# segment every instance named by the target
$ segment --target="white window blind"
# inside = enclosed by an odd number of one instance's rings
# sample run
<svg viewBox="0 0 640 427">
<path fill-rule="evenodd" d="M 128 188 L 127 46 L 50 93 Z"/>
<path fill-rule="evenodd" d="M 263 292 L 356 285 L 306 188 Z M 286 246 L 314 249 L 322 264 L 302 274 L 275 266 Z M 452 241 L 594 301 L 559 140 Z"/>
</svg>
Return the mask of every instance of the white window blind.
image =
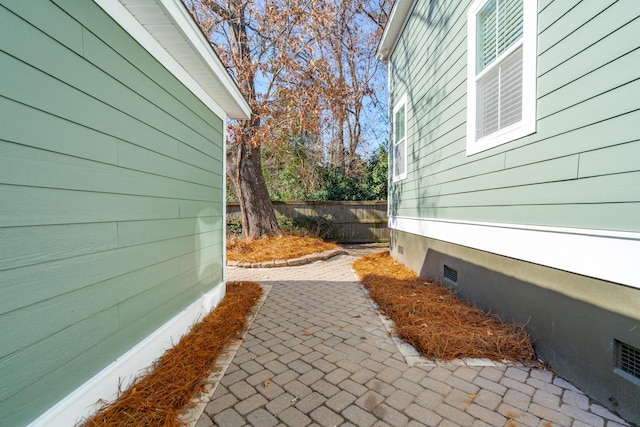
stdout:
<svg viewBox="0 0 640 427">
<path fill-rule="evenodd" d="M 469 90 L 467 152 L 472 153 L 506 142 L 511 138 L 531 133 L 531 128 L 535 129 L 535 115 L 525 109 L 531 106 L 535 107 L 535 69 L 527 71 L 527 66 L 535 65 L 535 58 L 537 10 L 536 1 L 525 4 L 524 0 L 476 0 L 471 7 L 468 15 L 469 29 Z M 523 123 L 523 128 L 509 135 L 509 131 Z"/>
<path fill-rule="evenodd" d="M 522 0 L 489 0 L 477 15 L 477 36 L 476 73 L 482 73 L 485 69 L 490 68 L 477 82 L 477 116 L 476 139 L 482 138 L 521 120 L 522 116 L 522 49 L 518 49 L 507 55 L 504 54 L 521 39 L 523 34 L 523 7 Z"/>
</svg>

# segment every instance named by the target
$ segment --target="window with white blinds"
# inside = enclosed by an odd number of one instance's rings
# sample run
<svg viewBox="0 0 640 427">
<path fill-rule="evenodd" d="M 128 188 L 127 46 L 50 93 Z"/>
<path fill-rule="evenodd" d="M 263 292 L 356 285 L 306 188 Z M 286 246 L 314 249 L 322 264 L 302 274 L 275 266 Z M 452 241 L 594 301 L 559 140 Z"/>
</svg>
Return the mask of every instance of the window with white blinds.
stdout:
<svg viewBox="0 0 640 427">
<path fill-rule="evenodd" d="M 537 15 L 537 2 L 532 0 L 475 0 L 468 12 L 468 92 L 467 119 L 467 154 L 473 154 L 519 138 L 535 131 L 535 111 Z"/>
<path fill-rule="evenodd" d="M 407 174 L 407 134 L 406 125 L 407 121 L 406 112 L 406 96 L 403 96 L 394 108 L 393 115 L 393 177 L 394 181 L 406 178 Z"/>
</svg>

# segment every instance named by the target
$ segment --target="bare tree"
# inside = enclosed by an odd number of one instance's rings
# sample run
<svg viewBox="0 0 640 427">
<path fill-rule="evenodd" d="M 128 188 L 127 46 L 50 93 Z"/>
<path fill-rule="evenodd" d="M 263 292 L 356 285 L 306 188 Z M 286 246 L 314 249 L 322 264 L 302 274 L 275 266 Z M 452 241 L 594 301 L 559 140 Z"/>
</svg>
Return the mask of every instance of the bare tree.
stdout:
<svg viewBox="0 0 640 427">
<path fill-rule="evenodd" d="M 275 216 L 263 174 L 261 159 L 261 145 L 286 143 L 302 135 L 321 136 L 328 123 L 335 121 L 339 141 L 350 141 L 334 145 L 342 152 L 337 155 L 343 165 L 349 163 L 344 159 L 356 152 L 361 136 L 360 113 L 363 102 L 353 98 L 373 95 L 370 82 L 378 67 L 374 57 L 375 48 L 372 41 L 380 31 L 377 24 L 365 43 L 354 27 L 356 16 L 371 19 L 385 15 L 387 9 L 377 10 L 381 5 L 387 8 L 391 0 L 377 0 L 376 7 L 359 10 L 369 3 L 346 0 L 183 0 L 220 57 L 235 78 L 241 91 L 252 107 L 253 114 L 250 120 L 232 123 L 229 127 L 227 158 L 227 176 L 232 183 L 241 208 L 245 237 L 256 237 L 281 234 Z"/>
</svg>

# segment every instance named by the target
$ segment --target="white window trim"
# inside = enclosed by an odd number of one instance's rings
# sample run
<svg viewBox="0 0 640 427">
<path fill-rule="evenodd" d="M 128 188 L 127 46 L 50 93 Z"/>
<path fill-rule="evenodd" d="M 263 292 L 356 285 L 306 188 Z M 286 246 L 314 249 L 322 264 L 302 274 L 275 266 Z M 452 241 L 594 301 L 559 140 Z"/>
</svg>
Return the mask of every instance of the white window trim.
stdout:
<svg viewBox="0 0 640 427">
<path fill-rule="evenodd" d="M 523 45 L 523 69 L 522 120 L 495 133 L 476 140 L 476 81 L 479 77 L 476 73 L 476 16 L 488 0 L 475 0 L 468 10 L 467 17 L 467 23 L 468 29 L 467 40 L 467 137 L 466 152 L 467 156 L 475 154 L 536 132 L 537 42 L 537 1 L 524 0 L 523 5 L 523 36 L 520 42 L 512 47 L 509 52 Z"/>
<path fill-rule="evenodd" d="M 392 149 L 392 161 L 393 159 L 392 167 L 393 181 L 396 182 L 407 178 L 407 172 L 408 132 L 407 125 L 408 119 L 407 100 L 407 96 L 405 93 L 395 105 L 392 114 L 392 138 L 393 142 Z M 404 137 L 405 145 L 404 143 L 405 150 L 403 158 L 404 160 L 404 173 L 397 175 L 395 173 L 395 165 L 396 163 L 395 148 L 398 143 L 395 139 L 395 131 L 396 127 L 395 122 L 396 112 L 404 106 L 404 112 L 405 110 L 404 119 Z"/>
</svg>

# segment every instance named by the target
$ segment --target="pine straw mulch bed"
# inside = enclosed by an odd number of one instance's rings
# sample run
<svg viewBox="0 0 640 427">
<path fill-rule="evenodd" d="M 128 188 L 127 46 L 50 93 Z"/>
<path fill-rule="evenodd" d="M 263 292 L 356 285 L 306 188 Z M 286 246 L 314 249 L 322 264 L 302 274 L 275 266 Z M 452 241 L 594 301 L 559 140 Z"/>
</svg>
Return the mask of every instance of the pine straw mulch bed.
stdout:
<svg viewBox="0 0 640 427">
<path fill-rule="evenodd" d="M 156 426 L 165 426 L 170 427 L 182 425 L 178 418 L 181 411 L 188 405 L 195 394 L 206 389 L 206 380 L 214 367 L 215 361 L 222 353 L 227 342 L 246 327 L 247 317 L 262 294 L 260 286 L 253 282 L 229 282 L 226 295 L 217 307 L 199 322 L 173 347 L 154 363 L 149 373 L 135 380 L 113 403 L 105 403 L 93 416 L 82 423 L 82 427 L 107 426 L 135 426 L 139 427 Z"/>
<path fill-rule="evenodd" d="M 363 257 L 353 262 L 353 268 L 372 298 L 380 308 L 394 323 L 394 329 L 399 336 L 412 345 L 428 359 L 449 360 L 460 358 L 484 358 L 501 362 L 517 362 L 531 365 L 535 363 L 535 355 L 531 341 L 523 325 L 503 323 L 496 314 L 488 314 L 460 299 L 448 288 L 441 284 L 418 277 L 404 265 L 394 260 L 388 251 Z"/>
<path fill-rule="evenodd" d="M 266 237 L 258 239 L 242 239 L 238 238 L 228 239 L 226 247 L 228 260 L 233 261 L 256 263 L 270 261 L 285 260 L 297 258 L 312 254 L 340 248 L 337 244 L 326 242 L 318 238 L 291 236 L 286 235 L 278 237 Z"/>
</svg>

